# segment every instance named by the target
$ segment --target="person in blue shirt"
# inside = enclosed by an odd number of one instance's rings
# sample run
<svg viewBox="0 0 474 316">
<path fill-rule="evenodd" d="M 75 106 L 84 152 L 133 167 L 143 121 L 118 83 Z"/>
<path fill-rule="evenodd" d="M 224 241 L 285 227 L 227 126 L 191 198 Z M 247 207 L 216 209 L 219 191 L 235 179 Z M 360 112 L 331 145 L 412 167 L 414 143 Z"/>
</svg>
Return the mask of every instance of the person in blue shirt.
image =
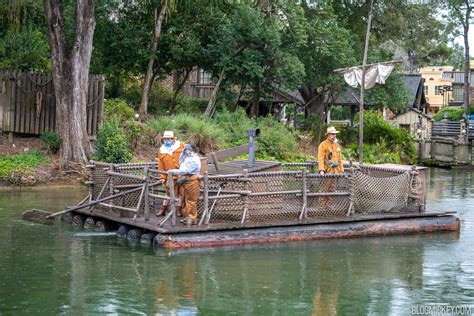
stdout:
<svg viewBox="0 0 474 316">
<path fill-rule="evenodd" d="M 181 222 L 185 223 L 188 227 L 193 224 L 197 224 L 197 207 L 200 191 L 200 180 L 201 162 L 196 145 L 186 144 L 180 158 L 180 165 L 179 169 L 172 169 L 173 173 L 179 176 L 177 183 L 181 186 L 181 190 L 183 197 L 182 213 L 184 218 Z"/>
</svg>

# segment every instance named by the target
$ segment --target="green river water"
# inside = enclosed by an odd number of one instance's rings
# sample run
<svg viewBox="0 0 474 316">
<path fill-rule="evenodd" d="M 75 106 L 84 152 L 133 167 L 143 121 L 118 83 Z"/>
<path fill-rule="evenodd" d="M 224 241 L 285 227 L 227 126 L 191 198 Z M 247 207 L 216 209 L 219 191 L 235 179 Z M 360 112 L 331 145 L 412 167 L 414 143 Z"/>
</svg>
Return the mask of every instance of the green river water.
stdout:
<svg viewBox="0 0 474 316">
<path fill-rule="evenodd" d="M 327 315 L 335 314 L 360 315 L 408 315 L 418 306 L 437 304 L 470 306 L 474 314 L 474 216 L 473 171 L 430 169 L 427 210 L 457 210 L 463 222 L 460 233 L 436 233 L 389 237 L 334 240 L 166 252 L 121 240 L 109 233 L 97 233 L 74 229 L 69 225 L 42 226 L 21 220 L 21 212 L 32 207 L 53 211 L 78 202 L 87 191 L 83 187 L 41 187 L 21 189 L 0 189 L 0 315 L 79 315 L 102 314 L 173 315 Z"/>
</svg>

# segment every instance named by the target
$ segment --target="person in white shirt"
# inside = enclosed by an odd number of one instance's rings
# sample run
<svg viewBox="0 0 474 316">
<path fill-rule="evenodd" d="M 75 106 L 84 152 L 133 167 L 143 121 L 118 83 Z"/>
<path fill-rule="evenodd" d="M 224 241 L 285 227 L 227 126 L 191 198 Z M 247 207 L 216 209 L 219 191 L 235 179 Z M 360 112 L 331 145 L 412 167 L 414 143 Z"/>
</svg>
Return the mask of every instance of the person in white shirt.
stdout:
<svg viewBox="0 0 474 316">
<path fill-rule="evenodd" d="M 196 145 L 186 144 L 180 158 L 180 165 L 179 169 L 172 169 L 173 173 L 179 175 L 177 182 L 181 187 L 181 190 L 183 197 L 182 213 L 184 218 L 181 222 L 185 223 L 188 227 L 193 224 L 197 224 L 197 207 L 200 191 L 200 180 L 201 162 Z"/>
</svg>

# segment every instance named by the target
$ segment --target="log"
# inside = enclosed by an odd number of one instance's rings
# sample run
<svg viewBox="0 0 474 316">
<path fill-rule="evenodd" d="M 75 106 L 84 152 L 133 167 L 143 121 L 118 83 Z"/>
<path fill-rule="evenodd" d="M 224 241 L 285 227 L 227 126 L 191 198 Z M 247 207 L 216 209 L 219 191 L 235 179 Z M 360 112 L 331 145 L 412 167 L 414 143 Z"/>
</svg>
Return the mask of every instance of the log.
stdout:
<svg viewBox="0 0 474 316">
<path fill-rule="evenodd" d="M 116 229 L 116 225 L 113 225 L 115 224 L 109 221 L 105 220 L 100 219 L 102 220 L 97 220 L 95 224 L 94 230 L 98 232 L 105 232 L 112 231 Z"/>
<path fill-rule="evenodd" d="M 133 241 L 139 241 L 141 236 L 143 232 L 143 230 L 141 229 L 130 229 L 127 234 L 127 239 Z"/>
<path fill-rule="evenodd" d="M 80 214 L 75 214 L 72 221 L 72 225 L 75 227 L 78 227 L 83 228 L 84 226 L 85 221 L 86 217 L 85 216 Z"/>
<path fill-rule="evenodd" d="M 126 238 L 130 229 L 130 227 L 126 225 L 120 225 L 116 233 L 117 237 L 124 238 Z"/>
<path fill-rule="evenodd" d="M 96 223 L 94 218 L 92 217 L 87 217 L 84 223 L 84 229 L 94 229 Z"/>
<path fill-rule="evenodd" d="M 64 213 L 61 217 L 61 221 L 64 223 L 68 224 L 72 224 L 73 216 L 76 214 L 72 212 L 66 212 L 68 213 Z"/>
<path fill-rule="evenodd" d="M 150 233 L 145 233 L 141 235 L 140 240 L 140 242 L 141 244 L 150 245 L 152 244 L 154 239 L 156 235 L 156 233 L 148 232 Z"/>
<path fill-rule="evenodd" d="M 51 214 L 48 212 L 36 209 L 32 209 L 32 210 L 27 211 L 22 214 L 22 219 L 38 223 L 49 225 L 53 225 L 56 218 L 52 218 L 46 217 Z"/>
</svg>

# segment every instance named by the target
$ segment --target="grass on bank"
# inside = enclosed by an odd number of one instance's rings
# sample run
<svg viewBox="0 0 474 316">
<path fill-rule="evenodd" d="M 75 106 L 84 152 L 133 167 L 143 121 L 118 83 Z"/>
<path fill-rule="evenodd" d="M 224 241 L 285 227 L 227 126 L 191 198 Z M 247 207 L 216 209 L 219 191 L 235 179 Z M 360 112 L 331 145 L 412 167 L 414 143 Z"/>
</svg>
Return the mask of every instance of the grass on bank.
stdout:
<svg viewBox="0 0 474 316">
<path fill-rule="evenodd" d="M 45 157 L 43 153 L 37 150 L 33 150 L 33 151 L 21 153 L 9 156 L 0 156 L 0 181 L 4 181 L 14 183 L 16 183 L 20 181 L 22 177 L 34 176 L 34 169 L 40 165 L 50 161 Z"/>
</svg>

